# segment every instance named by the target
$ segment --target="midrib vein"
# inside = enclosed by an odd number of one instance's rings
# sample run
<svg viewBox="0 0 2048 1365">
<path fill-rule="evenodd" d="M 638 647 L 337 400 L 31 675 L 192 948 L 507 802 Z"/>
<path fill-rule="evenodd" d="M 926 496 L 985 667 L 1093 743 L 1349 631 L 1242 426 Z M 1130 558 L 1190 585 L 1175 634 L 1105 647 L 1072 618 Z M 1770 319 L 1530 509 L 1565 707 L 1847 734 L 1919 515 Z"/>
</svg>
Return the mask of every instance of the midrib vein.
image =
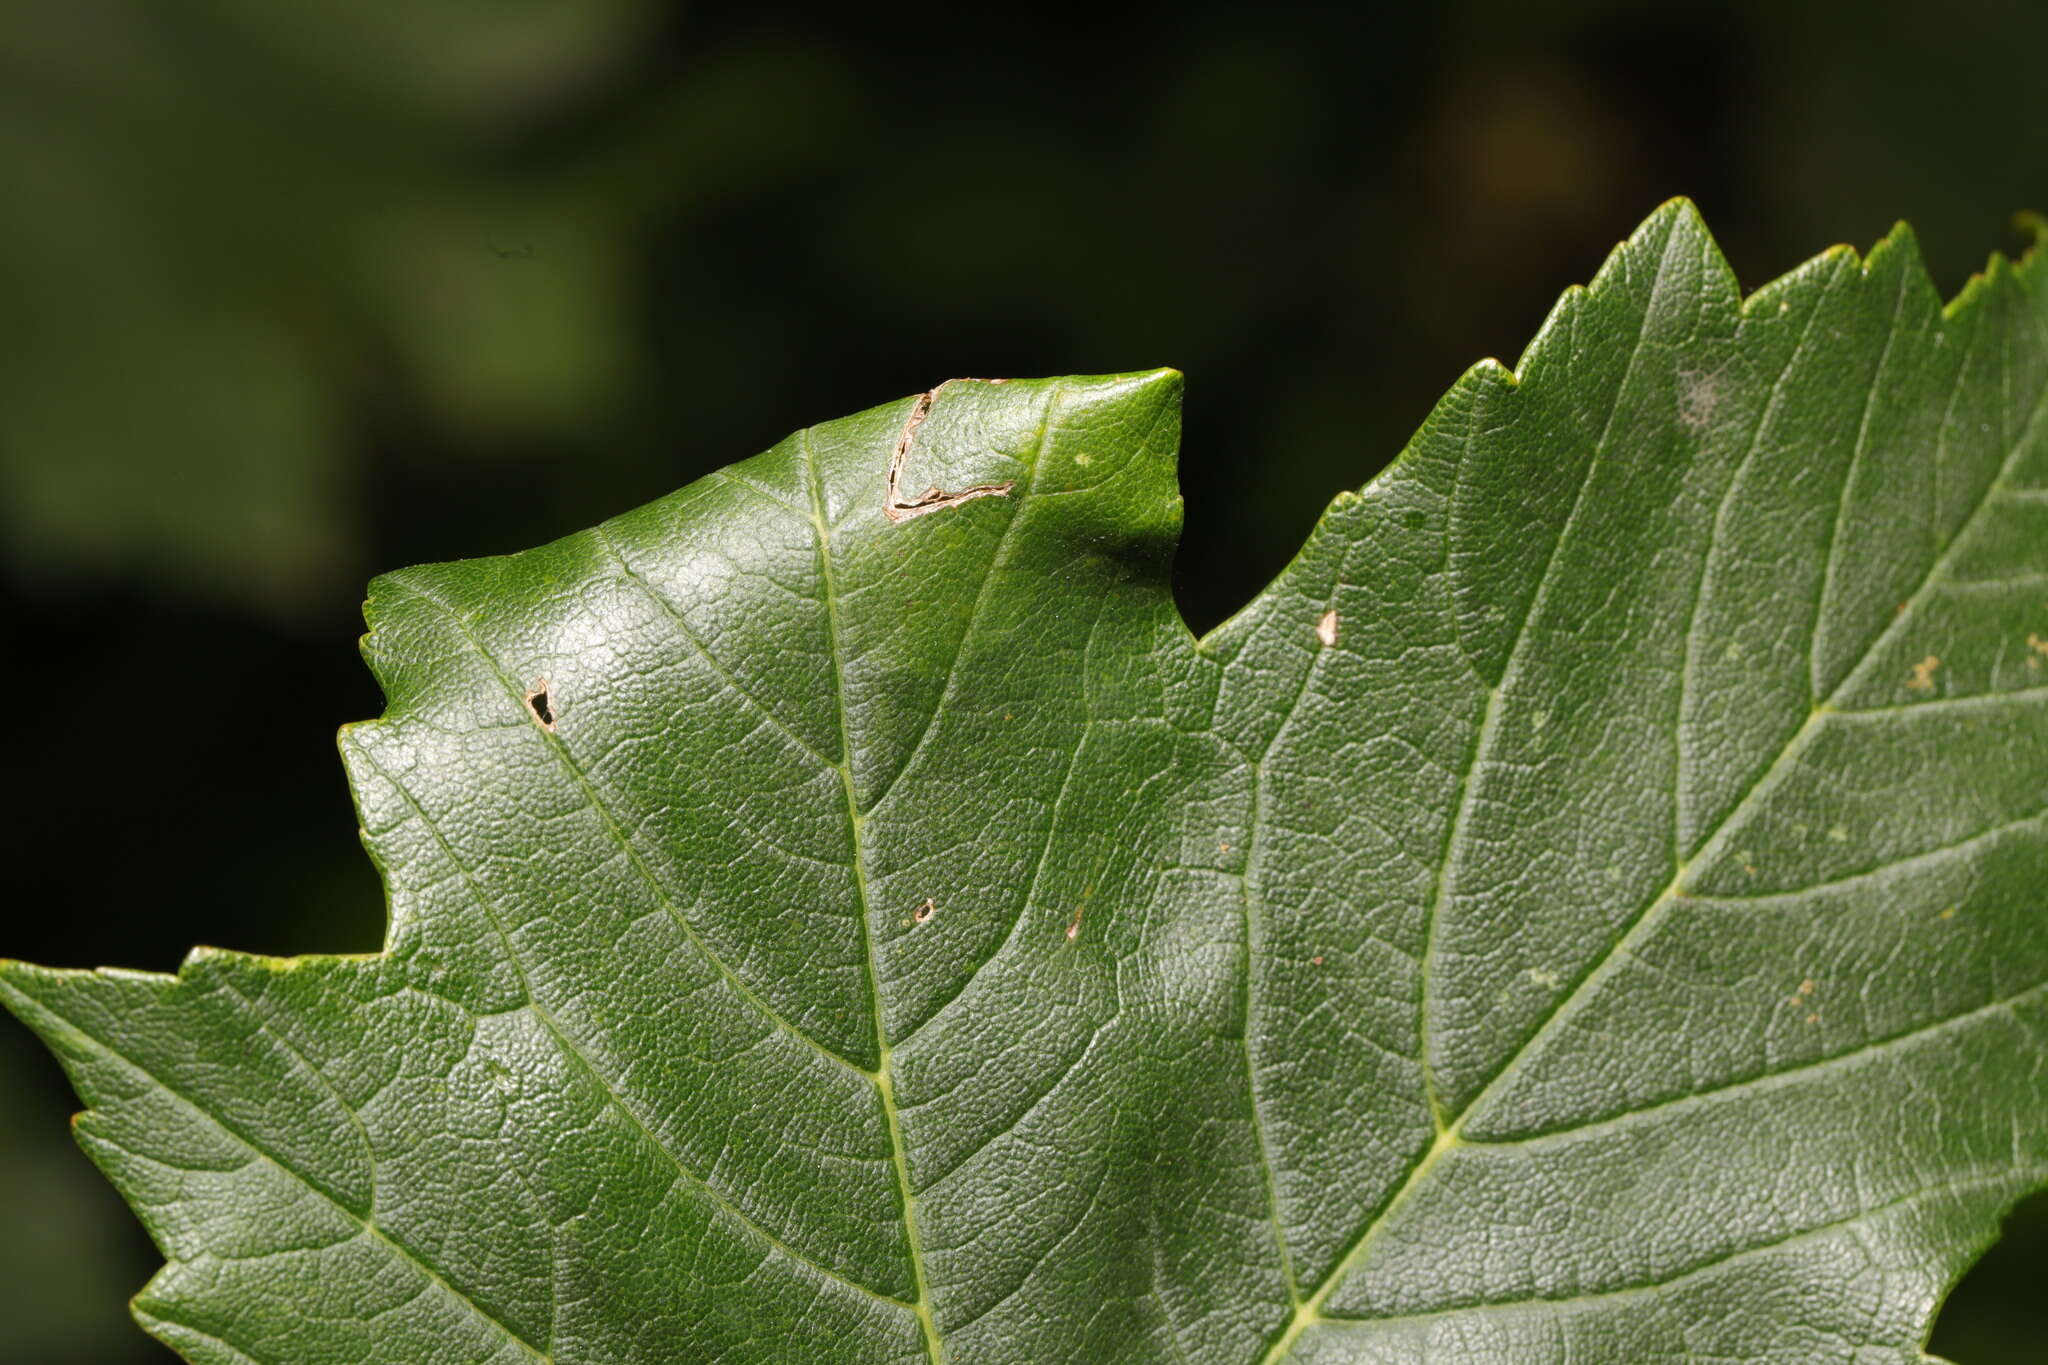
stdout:
<svg viewBox="0 0 2048 1365">
<path fill-rule="evenodd" d="M 1553 541 L 1496 682 L 1489 688 L 1466 764 L 1461 773 L 1456 807 L 1447 828 L 1438 870 L 1424 918 L 1424 942 L 1418 970 L 1418 1050 L 1425 1103 L 1439 1140 L 1457 1123 L 1448 1117 L 1436 1081 L 1431 1013 L 1433 964 L 1437 954 L 1437 930 L 1445 904 L 1452 899 L 1462 865 L 1460 856 L 1469 841 L 1466 831 L 1477 803 L 1480 771 L 1491 761 L 1503 700 L 1520 674 L 1523 651 L 1546 607 L 1555 574 L 1601 467 L 1615 420 L 1635 375 L 1663 289 L 1671 254 L 1679 235 L 1674 227 L 1667 236 L 1634 343 L 1566 514 Z M 1452 527 L 1446 521 L 1447 558 Z M 1481 418 L 1475 401 L 1474 424 Z"/>
<path fill-rule="evenodd" d="M 526 963 L 507 925 L 481 886 L 473 869 L 461 858 L 417 798 L 362 745 L 355 750 L 400 797 L 429 834 L 499 938 L 525 998 L 525 1009 L 604 1095 L 609 1105 L 647 1140 L 688 1183 L 739 1224 L 800 1265 L 826 1279 L 896 1308 L 911 1308 L 910 1303 L 860 1282 L 798 1249 L 684 1161 L 656 1131 L 655 1123 L 628 1101 L 621 1085 L 614 1082 L 535 990 Z"/>
<path fill-rule="evenodd" d="M 839 600 L 834 580 L 829 523 L 825 513 L 822 484 L 813 453 L 809 429 L 799 434 L 799 447 L 806 474 L 819 561 L 820 583 L 826 609 L 829 648 L 841 744 L 837 766 L 847 817 L 864 965 L 873 1012 L 878 1064 L 872 1074 L 886 1126 L 903 1216 L 915 1292 L 913 1311 L 919 1324 L 926 1352 L 933 1365 L 943 1365 L 947 1355 L 934 1318 L 919 1237 L 916 1204 L 893 1086 L 893 1062 L 877 970 L 866 852 L 865 819 L 858 804 L 851 767 L 852 744 L 847 715 Z"/>
<path fill-rule="evenodd" d="M 828 1046 L 779 1011 L 754 988 L 707 941 L 654 872 L 626 828 L 558 734 L 536 726 L 561 766 L 583 795 L 586 805 L 602 822 L 610 838 L 628 864 L 697 951 L 741 997 L 762 1014 L 771 1024 L 830 1062 L 858 1075 L 870 1075 L 866 1067 Z M 445 615 L 483 663 L 490 668 L 509 697 L 519 699 L 523 691 L 463 615 L 449 603 L 407 579 L 394 575 L 389 580 Z"/>
<path fill-rule="evenodd" d="M 1611 946 L 1465 1106 L 1440 1129 L 1435 1140 L 1307 1298 L 1300 1303 L 1284 1331 L 1261 1359 L 1261 1365 L 1273 1365 L 1289 1356 L 1297 1339 L 1309 1326 L 1328 1321 L 1321 1308 L 1398 1209 L 1449 1151 L 1463 1144 L 1462 1129 L 1562 1019 L 1572 1013 L 1590 989 L 1645 934 L 1662 907 L 1678 897 L 1691 871 L 1712 861 L 1752 807 L 1782 783 L 1843 698 L 1851 694 L 1887 642 L 1915 617 L 1957 549 L 1969 541 L 1989 508 L 2007 491 L 2005 485 L 2048 410 L 2048 382 L 2043 383 L 2024 423 L 1962 524 L 1936 555 L 1905 604 L 1868 642 L 1831 692 L 1816 705 L 1766 769 L 1718 821 L 1693 857 L 1680 863 L 1669 883 L 1645 904 Z"/>
</svg>

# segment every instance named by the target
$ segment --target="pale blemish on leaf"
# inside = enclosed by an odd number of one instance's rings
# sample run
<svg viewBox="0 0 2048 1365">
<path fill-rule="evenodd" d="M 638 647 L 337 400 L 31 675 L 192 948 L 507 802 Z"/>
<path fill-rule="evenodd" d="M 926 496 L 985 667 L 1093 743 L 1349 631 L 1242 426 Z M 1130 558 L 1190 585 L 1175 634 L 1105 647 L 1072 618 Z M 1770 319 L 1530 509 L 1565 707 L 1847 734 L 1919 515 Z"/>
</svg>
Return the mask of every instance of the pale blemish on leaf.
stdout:
<svg viewBox="0 0 2048 1365">
<path fill-rule="evenodd" d="M 1929 655 L 1912 666 L 1910 677 L 1905 685 L 1914 691 L 1930 692 L 1934 689 L 1933 675 L 1942 662 L 1937 656 Z"/>
<path fill-rule="evenodd" d="M 1339 620 L 1338 613 L 1333 609 L 1323 613 L 1316 624 L 1315 632 L 1324 647 L 1333 647 L 1337 644 Z"/>
<path fill-rule="evenodd" d="M 1677 387 L 1677 410 L 1680 422 L 1696 431 L 1710 425 L 1722 401 L 1722 382 L 1717 374 L 1697 371 L 1681 371 L 1676 375 Z"/>
</svg>

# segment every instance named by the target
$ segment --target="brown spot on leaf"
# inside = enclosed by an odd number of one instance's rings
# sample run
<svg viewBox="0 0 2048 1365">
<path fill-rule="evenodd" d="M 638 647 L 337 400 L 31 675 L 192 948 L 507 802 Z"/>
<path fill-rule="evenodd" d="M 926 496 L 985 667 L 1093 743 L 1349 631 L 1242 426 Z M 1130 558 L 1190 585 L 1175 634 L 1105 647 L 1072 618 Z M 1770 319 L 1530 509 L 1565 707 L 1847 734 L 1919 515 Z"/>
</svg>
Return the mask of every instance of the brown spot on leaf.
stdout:
<svg viewBox="0 0 2048 1365">
<path fill-rule="evenodd" d="M 935 910 L 935 899 L 928 898 L 912 911 L 911 919 L 914 923 L 921 924 L 930 919 Z"/>
<path fill-rule="evenodd" d="M 891 523 L 900 523 L 928 513 L 956 506 L 982 497 L 1007 496 L 1014 486 L 1014 480 L 976 485 L 949 494 L 934 484 L 912 500 L 904 500 L 899 490 L 899 482 L 914 436 L 930 412 L 937 388 L 920 396 L 897 441 L 887 469 L 884 514 Z"/>
<path fill-rule="evenodd" d="M 1933 675 L 1940 666 L 1941 662 L 1937 656 L 1929 655 L 1912 666 L 1911 674 L 1905 686 L 1912 690 L 1926 692 L 1931 692 L 1934 687 Z"/>
<path fill-rule="evenodd" d="M 544 677 L 536 680 L 523 699 L 530 713 L 541 728 L 551 733 L 555 730 L 555 704 L 549 680 Z"/>
</svg>

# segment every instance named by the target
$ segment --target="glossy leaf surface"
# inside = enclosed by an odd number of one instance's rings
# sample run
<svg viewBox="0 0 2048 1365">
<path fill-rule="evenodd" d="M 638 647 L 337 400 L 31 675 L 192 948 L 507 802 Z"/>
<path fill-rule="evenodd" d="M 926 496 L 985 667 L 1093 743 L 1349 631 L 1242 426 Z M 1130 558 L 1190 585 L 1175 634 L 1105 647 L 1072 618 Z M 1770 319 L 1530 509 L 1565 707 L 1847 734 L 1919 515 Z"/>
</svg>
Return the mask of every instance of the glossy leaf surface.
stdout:
<svg viewBox="0 0 2048 1365">
<path fill-rule="evenodd" d="M 1474 367 L 1386 474 L 1332 504 L 1296 561 L 1240 615 L 1197 642 L 1172 605 L 1178 376 L 966 382 L 814 429 L 646 508 L 525 555 L 405 570 L 373 585 L 365 650 L 390 707 L 342 739 L 368 842 L 392 891 L 388 952 L 284 961 L 200 949 L 176 977 L 6 967 L 0 997 L 62 1057 L 89 1105 L 79 1137 L 142 1215 L 170 1262 L 136 1304 L 142 1323 L 195 1362 L 1146 1361 L 1914 1361 L 1939 1298 L 2018 1195 L 2048 1179 L 2048 310 L 2037 262 L 1994 268 L 1944 309 L 1901 231 L 1868 257 L 1835 250 L 1745 300 L 1691 209 L 1668 205 L 1561 303 L 1517 369 Z"/>
</svg>

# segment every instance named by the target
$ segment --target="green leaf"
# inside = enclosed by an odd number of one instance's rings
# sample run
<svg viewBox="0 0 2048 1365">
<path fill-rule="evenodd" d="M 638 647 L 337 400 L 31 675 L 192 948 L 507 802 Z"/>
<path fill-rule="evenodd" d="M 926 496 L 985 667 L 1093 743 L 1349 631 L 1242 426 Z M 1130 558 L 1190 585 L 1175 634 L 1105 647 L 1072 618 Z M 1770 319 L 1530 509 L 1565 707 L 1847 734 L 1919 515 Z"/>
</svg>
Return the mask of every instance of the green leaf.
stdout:
<svg viewBox="0 0 2048 1365">
<path fill-rule="evenodd" d="M 1170 599 L 1179 378 L 1170 372 L 1009 384 L 971 380 L 818 428 L 642 510 L 525 555 L 402 571 L 373 585 L 365 650 L 390 709 L 342 738 L 368 844 L 391 886 L 390 946 L 372 958 L 267 959 L 201 948 L 175 977 L 6 967 L 0 994 L 61 1056 L 89 1105 L 79 1138 L 146 1220 L 170 1262 L 135 1305 L 146 1327 L 196 1362 L 1149 1361 L 1915 1361 L 1938 1301 L 2019 1194 L 2048 1180 L 2048 709 L 2048 312 L 2038 259 L 1992 267 L 1944 309 L 1901 229 L 1868 256 L 1836 249 L 1745 300 L 1692 209 L 1671 204 L 1559 305 L 1517 370 L 1475 366 L 1386 474 L 1334 501 L 1295 562 L 1239 616 L 1197 642 Z"/>
</svg>

